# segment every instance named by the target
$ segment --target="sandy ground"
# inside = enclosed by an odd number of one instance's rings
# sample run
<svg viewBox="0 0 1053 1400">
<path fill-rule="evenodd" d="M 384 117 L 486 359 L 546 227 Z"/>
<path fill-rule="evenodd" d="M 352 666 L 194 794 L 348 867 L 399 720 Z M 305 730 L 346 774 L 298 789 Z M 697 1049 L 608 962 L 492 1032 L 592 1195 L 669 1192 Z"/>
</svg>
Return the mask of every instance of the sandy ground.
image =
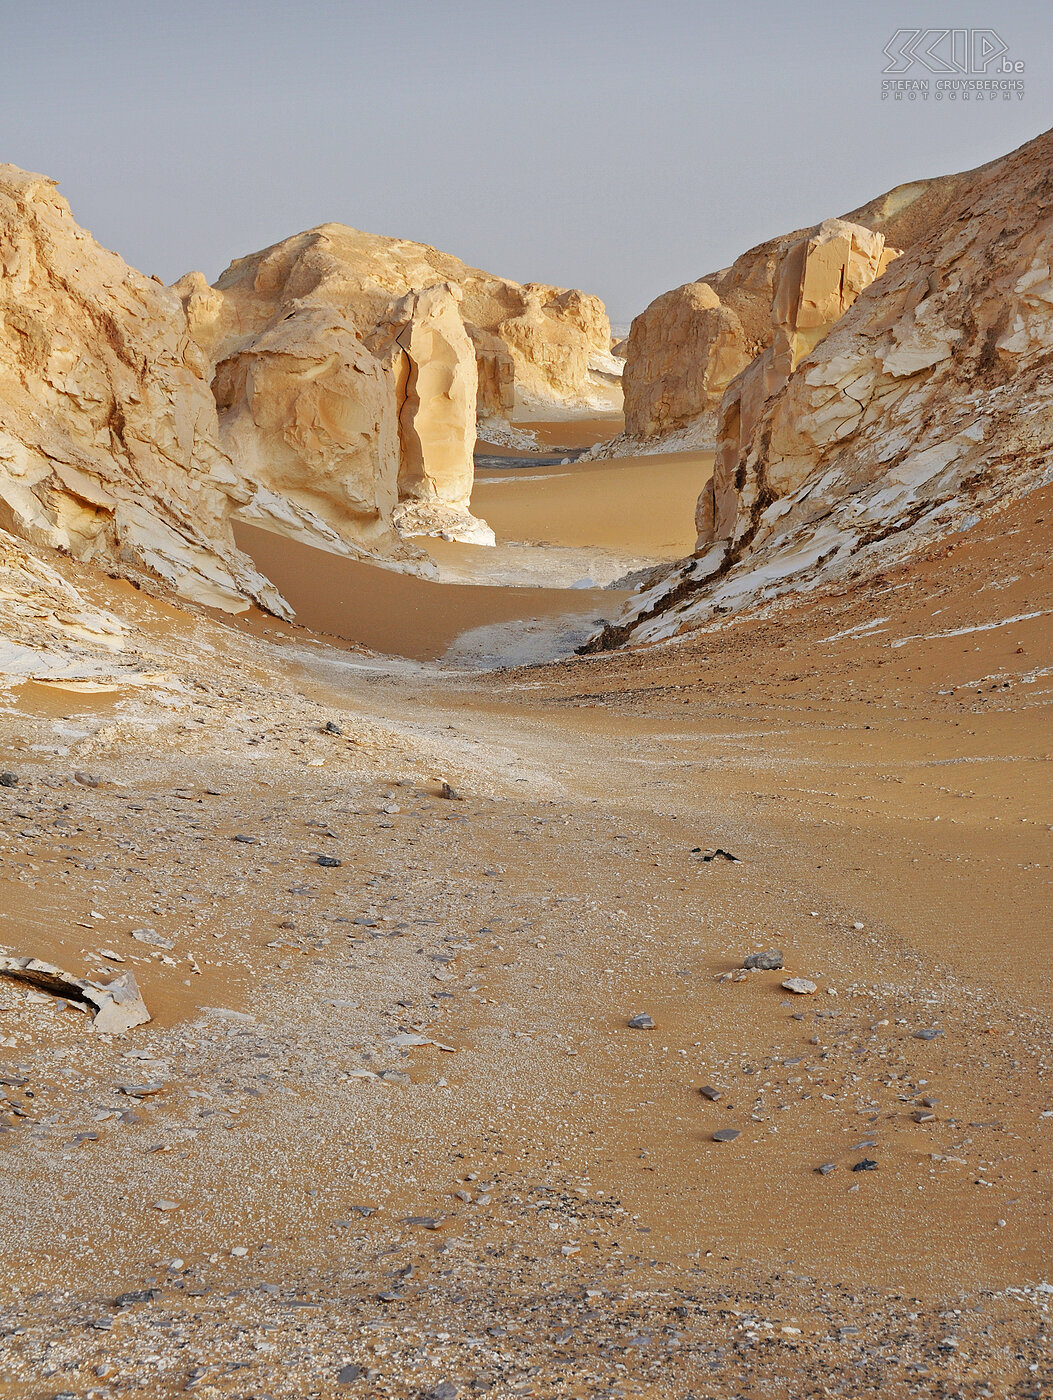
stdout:
<svg viewBox="0 0 1053 1400">
<path fill-rule="evenodd" d="M 1049 914 L 1051 625 L 1047 491 L 865 586 L 782 605 L 768 617 L 731 620 L 681 644 L 484 675 L 371 659 L 287 628 L 256 637 L 76 569 L 78 584 L 132 621 L 150 685 L 93 697 L 22 686 L 0 711 L 3 763 L 19 781 L 1 789 L 0 943 L 83 972 L 132 966 L 156 1019 L 119 1040 L 92 1034 L 84 1016 L 0 983 L 0 1074 L 9 1109 L 0 1142 L 5 1229 L 0 1396 L 420 1397 L 1045 1396 L 1053 1382 L 1049 1334 L 1053 1106 Z M 782 972 L 737 972 L 749 951 L 781 949 Z M 814 982 L 814 995 L 782 990 L 788 974 Z"/>
</svg>

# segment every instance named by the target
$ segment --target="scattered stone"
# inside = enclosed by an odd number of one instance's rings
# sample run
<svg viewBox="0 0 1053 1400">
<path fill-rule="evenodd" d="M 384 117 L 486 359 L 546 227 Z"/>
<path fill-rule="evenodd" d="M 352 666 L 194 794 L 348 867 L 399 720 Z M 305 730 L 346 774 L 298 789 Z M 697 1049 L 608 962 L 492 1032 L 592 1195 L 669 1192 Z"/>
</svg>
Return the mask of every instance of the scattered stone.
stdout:
<svg viewBox="0 0 1053 1400">
<path fill-rule="evenodd" d="M 324 727 L 323 732 L 338 736 L 342 736 L 344 732 L 342 728 L 333 721 L 329 720 Z"/>
<path fill-rule="evenodd" d="M 699 1092 L 702 1096 L 711 1101 L 718 1101 L 722 1096 L 722 1092 L 714 1087 L 709 1085 L 700 1087 Z"/>
<path fill-rule="evenodd" d="M 702 859 L 706 862 L 710 862 L 718 859 L 722 859 L 732 863 L 742 863 L 740 858 L 728 852 L 722 848 L 717 848 L 703 854 Z"/>
<path fill-rule="evenodd" d="M 812 994 L 818 991 L 817 984 L 807 979 L 794 977 L 786 979 L 780 984 L 782 988 L 796 994 Z"/>
<path fill-rule="evenodd" d="M 449 1053 L 455 1053 L 455 1048 L 415 1032 L 401 1031 L 390 1037 L 389 1043 L 392 1047 L 402 1049 L 426 1046 L 434 1046 L 442 1051 Z"/>
<path fill-rule="evenodd" d="M 784 965 L 782 951 L 772 949 L 762 952 L 752 953 L 745 958 L 743 967 L 748 970 L 781 970 Z"/>
<path fill-rule="evenodd" d="M 912 1114 L 913 1121 L 917 1123 L 925 1123 L 935 1121 L 936 1117 L 935 1113 L 929 1110 L 918 1110 Z"/>
<path fill-rule="evenodd" d="M 878 1162 L 874 1159 L 864 1158 L 852 1165 L 851 1172 L 873 1171 L 878 1169 Z"/>
<path fill-rule="evenodd" d="M 10 771 L 0 772 L 0 786 L 7 787 L 13 787 L 17 786 L 19 779 L 18 775 Z"/>
<path fill-rule="evenodd" d="M 168 1200 L 160 1200 L 152 1203 L 152 1208 L 161 1212 L 170 1212 L 179 1209 L 179 1203 Z"/>
<path fill-rule="evenodd" d="M 119 1092 L 130 1097 L 141 1098 L 151 1097 L 163 1091 L 166 1086 L 162 1081 L 137 1085 L 131 1084 L 119 1083 L 116 1087 Z"/>
<path fill-rule="evenodd" d="M 364 1375 L 364 1368 L 355 1364 L 346 1364 L 337 1371 L 337 1382 L 340 1384 L 349 1384 L 358 1379 Z"/>
<path fill-rule="evenodd" d="M 237 843 L 246 844 L 259 844 L 258 838 L 246 834 L 240 833 L 233 836 L 232 840 Z"/>
<path fill-rule="evenodd" d="M 943 1031 L 937 1028 L 923 1028 L 913 1033 L 914 1038 L 926 1041 L 930 1041 L 942 1035 Z"/>
<path fill-rule="evenodd" d="M 320 866 L 328 868 L 336 868 L 342 866 L 342 860 L 338 858 L 322 854 L 316 855 L 316 863 Z"/>
<path fill-rule="evenodd" d="M 133 1290 L 120 1295 L 114 1300 L 113 1307 L 121 1309 L 145 1302 L 151 1302 L 161 1295 L 161 1290 L 156 1288 L 151 1288 L 140 1290 Z"/>
<path fill-rule="evenodd" d="M 729 1128 L 717 1130 L 713 1135 L 713 1141 L 722 1143 L 734 1141 L 740 1134 L 740 1130 Z"/>
<path fill-rule="evenodd" d="M 632 1017 L 628 1022 L 628 1027 L 635 1029 L 650 1029 L 654 1027 L 654 1022 L 650 1015 L 643 1012 Z"/>
<path fill-rule="evenodd" d="M 463 795 L 445 780 L 440 780 L 440 787 L 439 796 L 448 800 L 463 800 Z"/>
<path fill-rule="evenodd" d="M 817 1173 L 825 1176 L 836 1170 L 836 1163 L 824 1163 L 816 1168 Z"/>
<path fill-rule="evenodd" d="M 90 788 L 98 788 L 100 779 L 96 776 L 87 773 L 83 771 L 78 770 L 74 772 L 74 780 L 81 785 Z"/>
</svg>

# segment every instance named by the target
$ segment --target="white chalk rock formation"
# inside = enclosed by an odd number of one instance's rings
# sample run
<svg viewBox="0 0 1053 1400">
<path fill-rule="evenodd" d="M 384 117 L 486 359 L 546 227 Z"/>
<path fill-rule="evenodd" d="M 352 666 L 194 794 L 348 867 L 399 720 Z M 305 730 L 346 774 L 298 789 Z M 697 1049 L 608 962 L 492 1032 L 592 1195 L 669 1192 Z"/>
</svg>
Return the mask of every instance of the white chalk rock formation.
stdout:
<svg viewBox="0 0 1053 1400">
<path fill-rule="evenodd" d="M 765 241 L 744 253 L 731 265 L 657 297 L 633 322 L 625 351 L 625 433 L 594 455 L 607 456 L 711 445 L 715 439 L 717 409 L 728 382 L 773 343 L 772 308 L 784 245 L 818 235 L 819 226 Z M 989 167 L 974 171 L 900 186 L 844 216 L 843 220 L 881 234 L 888 246 L 904 250 L 930 235 L 965 189 Z"/>
<path fill-rule="evenodd" d="M 722 448 L 715 512 L 703 512 L 700 553 L 676 567 L 644 593 L 593 646 L 662 639 L 725 614 L 838 580 L 860 578 L 905 558 L 921 544 L 975 522 L 980 512 L 1053 480 L 1053 379 L 1048 372 L 1053 345 L 1053 132 L 976 172 L 927 238 L 891 263 L 769 397 L 763 393 L 763 366 L 753 365 L 727 391 L 723 414 L 728 439 Z M 807 296 L 804 307 L 818 318 L 825 298 Z"/>
<path fill-rule="evenodd" d="M 325 236 L 302 235 L 232 264 L 212 288 L 199 273 L 188 274 L 177 283 L 193 337 L 211 366 L 222 439 L 243 479 L 248 500 L 240 516 L 307 539 L 335 536 L 346 551 L 362 547 L 391 561 L 421 561 L 420 552 L 400 542 L 403 535 L 443 532 L 480 542 L 488 537 L 488 528 L 469 514 L 476 426 L 476 352 L 460 314 L 457 284 L 441 283 L 392 295 L 375 284 L 363 289 Z"/>
<path fill-rule="evenodd" d="M 368 233 L 330 222 L 233 262 L 216 283 L 216 289 L 244 304 L 281 290 L 288 299 L 304 296 L 317 300 L 317 290 L 324 284 L 329 301 L 367 338 L 390 322 L 393 305 L 408 294 L 446 283 L 461 290 L 460 314 L 475 349 L 479 381 L 477 407 L 480 419 L 507 419 L 522 405 L 552 412 L 621 405 L 620 387 L 611 387 L 609 322 L 601 300 L 579 291 L 535 283 L 521 284 L 485 272 L 427 245 Z"/>
<path fill-rule="evenodd" d="M 244 610 L 252 600 L 277 613 L 289 615 L 281 596 L 234 545 L 229 522 L 230 509 L 243 498 L 241 483 L 219 441 L 215 407 L 201 355 L 186 334 L 185 318 L 177 296 L 106 250 L 75 223 L 53 180 L 0 164 L 0 526 L 28 540 L 119 571 L 142 571 L 164 581 L 186 598 L 228 610 Z"/>
<path fill-rule="evenodd" d="M 865 288 L 884 272 L 899 251 L 888 247 L 882 234 L 841 220 L 828 220 L 811 236 L 789 240 L 781 246 L 774 288 L 771 344 L 737 377 L 724 393 L 718 420 L 716 457 L 713 475 L 699 499 L 696 515 L 699 548 L 731 534 L 741 502 L 737 477 L 742 445 L 752 434 L 768 400 L 785 385 L 801 360 L 813 351 Z M 773 477 L 768 489 L 779 492 L 783 483 Z"/>
<path fill-rule="evenodd" d="M 394 373 L 399 433 L 398 503 L 392 516 L 402 536 L 436 534 L 463 542 L 495 544 L 492 530 L 470 515 L 469 504 L 474 477 L 477 376 L 475 349 L 459 313 L 460 288 L 445 282 L 404 296 L 391 309 L 389 322 L 366 339 L 375 356 Z"/>
</svg>

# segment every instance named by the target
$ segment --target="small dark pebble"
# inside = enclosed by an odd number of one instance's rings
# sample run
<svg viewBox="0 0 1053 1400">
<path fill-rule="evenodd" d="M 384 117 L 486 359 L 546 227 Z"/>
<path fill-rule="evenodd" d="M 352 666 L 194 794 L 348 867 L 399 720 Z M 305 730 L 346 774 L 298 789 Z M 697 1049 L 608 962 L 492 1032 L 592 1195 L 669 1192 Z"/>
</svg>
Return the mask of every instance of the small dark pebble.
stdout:
<svg viewBox="0 0 1053 1400">
<path fill-rule="evenodd" d="M 647 1013 L 642 1013 L 634 1016 L 628 1022 L 628 1027 L 636 1029 L 650 1029 L 654 1027 L 653 1019 Z"/>
<path fill-rule="evenodd" d="M 836 1163 L 824 1163 L 816 1168 L 817 1173 L 825 1176 L 836 1170 Z"/>
<path fill-rule="evenodd" d="M 443 780 L 441 782 L 439 795 L 443 798 L 449 800 L 463 800 L 462 794 L 454 788 L 453 788 L 447 781 Z"/>
<path fill-rule="evenodd" d="M 0 786 L 7 787 L 13 787 L 17 785 L 19 781 L 18 775 L 10 771 L 0 772 Z"/>
<path fill-rule="evenodd" d="M 320 866 L 328 868 L 335 868 L 342 866 L 342 861 L 338 858 L 322 854 L 316 855 L 316 863 Z"/>
<path fill-rule="evenodd" d="M 258 844 L 258 838 L 245 834 L 237 834 L 232 838 L 236 843 L 249 844 Z"/>
<path fill-rule="evenodd" d="M 864 1158 L 852 1166 L 851 1170 L 854 1172 L 871 1171 L 879 1169 L 876 1159 Z"/>
<path fill-rule="evenodd" d="M 718 1142 L 733 1142 L 740 1134 L 740 1130 L 728 1128 L 719 1130 L 713 1134 L 713 1141 Z"/>
<path fill-rule="evenodd" d="M 702 1096 L 711 1101 L 716 1101 L 722 1097 L 721 1091 L 710 1085 L 700 1087 L 699 1092 Z"/>
<path fill-rule="evenodd" d="M 354 1364 L 349 1364 L 340 1368 L 337 1373 L 337 1382 L 340 1384 L 348 1384 L 360 1378 L 364 1373 L 362 1367 Z"/>
<path fill-rule="evenodd" d="M 324 727 L 324 732 L 338 736 L 342 736 L 344 731 L 342 729 L 339 725 L 332 721 L 328 721 Z"/>
<path fill-rule="evenodd" d="M 715 850 L 706 853 L 702 856 L 703 861 L 710 862 L 717 859 L 722 859 L 734 863 L 741 863 L 741 859 L 721 848 L 716 848 Z"/>
</svg>

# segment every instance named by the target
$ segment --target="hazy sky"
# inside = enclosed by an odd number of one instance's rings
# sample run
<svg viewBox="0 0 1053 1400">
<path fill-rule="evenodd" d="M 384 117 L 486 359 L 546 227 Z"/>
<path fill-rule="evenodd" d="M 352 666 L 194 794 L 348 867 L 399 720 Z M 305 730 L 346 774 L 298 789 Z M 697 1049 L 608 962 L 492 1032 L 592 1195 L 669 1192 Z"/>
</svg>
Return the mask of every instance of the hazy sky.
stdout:
<svg viewBox="0 0 1053 1400">
<path fill-rule="evenodd" d="M 427 242 L 504 276 L 583 287 L 604 297 L 614 321 L 626 321 L 658 293 L 724 264 L 762 238 L 844 212 L 899 182 L 970 167 L 1011 149 L 1052 124 L 1053 31 L 1048 0 L 866 4 L 843 0 L 356 0 L 0 0 L 4 72 L 0 88 L 0 159 L 58 178 L 78 220 L 133 264 L 168 281 L 195 267 L 213 280 L 230 260 L 326 220 Z M 1024 61 L 1025 98 L 989 103 L 881 102 L 882 51 L 897 28 L 942 25 L 996 28 L 1013 61 Z"/>
</svg>

